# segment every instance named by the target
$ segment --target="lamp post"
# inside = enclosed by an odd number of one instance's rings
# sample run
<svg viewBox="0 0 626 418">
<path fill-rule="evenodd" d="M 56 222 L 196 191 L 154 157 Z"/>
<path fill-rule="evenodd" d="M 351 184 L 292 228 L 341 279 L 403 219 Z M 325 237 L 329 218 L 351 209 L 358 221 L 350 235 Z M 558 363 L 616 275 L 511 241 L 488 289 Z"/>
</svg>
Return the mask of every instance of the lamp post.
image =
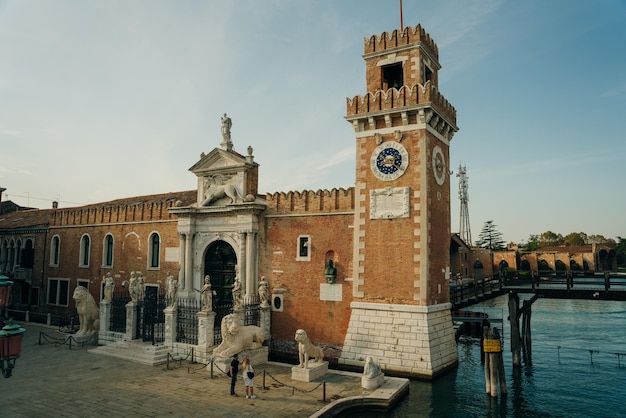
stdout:
<svg viewBox="0 0 626 418">
<path fill-rule="evenodd" d="M 12 371 L 15 366 L 15 361 L 19 358 L 21 353 L 22 339 L 23 335 L 26 330 L 18 325 L 9 320 L 9 324 L 5 325 L 0 332 L 0 370 L 5 378 L 12 377 Z M 7 276 L 0 276 L 0 313 L 2 313 L 2 320 L 7 317 L 10 294 L 13 286 L 13 282 L 8 280 Z"/>
</svg>

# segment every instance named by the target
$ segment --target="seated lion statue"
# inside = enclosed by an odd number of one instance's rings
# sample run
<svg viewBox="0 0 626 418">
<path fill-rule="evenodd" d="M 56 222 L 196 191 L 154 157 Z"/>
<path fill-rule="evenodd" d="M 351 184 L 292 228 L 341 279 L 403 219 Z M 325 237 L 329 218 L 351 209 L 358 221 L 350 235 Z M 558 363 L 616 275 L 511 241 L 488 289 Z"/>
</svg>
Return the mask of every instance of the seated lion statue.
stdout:
<svg viewBox="0 0 626 418">
<path fill-rule="evenodd" d="M 299 361 L 299 367 L 304 368 L 308 368 L 308 361 L 311 356 L 319 363 L 323 362 L 324 355 L 323 348 L 313 345 L 310 340 L 306 333 L 303 329 L 298 329 L 295 335 L 295 339 L 298 343 Z"/>
<path fill-rule="evenodd" d="M 95 302 L 93 297 L 85 287 L 81 286 L 77 286 L 73 294 L 73 298 L 75 301 L 77 311 L 79 318 L 80 326 L 76 336 L 89 336 L 99 331 L 99 310 Z"/>
<path fill-rule="evenodd" d="M 229 314 L 223 318 L 221 325 L 222 343 L 214 349 L 213 354 L 219 357 L 229 357 L 246 349 L 253 349 L 260 348 L 265 338 L 264 334 L 261 328 L 257 326 L 243 326 L 243 322 L 240 316 L 235 314 Z"/>
</svg>

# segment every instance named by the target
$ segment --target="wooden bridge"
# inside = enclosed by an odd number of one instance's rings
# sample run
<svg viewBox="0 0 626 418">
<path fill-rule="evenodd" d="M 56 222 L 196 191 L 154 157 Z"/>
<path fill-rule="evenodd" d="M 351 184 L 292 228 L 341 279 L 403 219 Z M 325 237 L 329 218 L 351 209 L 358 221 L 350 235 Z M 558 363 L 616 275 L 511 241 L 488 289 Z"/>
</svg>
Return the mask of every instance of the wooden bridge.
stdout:
<svg viewBox="0 0 626 418">
<path fill-rule="evenodd" d="M 450 300 L 452 304 L 452 312 L 511 292 L 531 294 L 546 298 L 569 299 L 578 299 L 626 301 L 626 274 L 604 272 L 602 275 L 588 275 L 584 277 L 577 277 L 570 274 L 558 275 L 554 274 L 547 276 L 540 275 L 527 279 L 494 277 L 481 280 L 471 280 L 467 279 L 462 283 L 450 285 Z"/>
<path fill-rule="evenodd" d="M 464 283 L 450 284 L 450 300 L 452 304 L 452 312 L 453 322 L 460 323 L 465 327 L 475 321 L 481 321 L 484 333 L 490 329 L 485 317 L 469 318 L 465 316 L 476 316 L 476 312 L 460 312 L 459 310 L 504 294 L 509 294 L 508 306 L 509 314 L 511 347 L 513 367 L 521 367 L 522 352 L 525 358 L 530 359 L 532 351 L 531 346 L 531 306 L 538 298 L 577 299 L 626 301 L 626 274 L 604 272 L 601 276 L 590 274 L 584 277 L 575 276 L 569 271 L 561 275 L 553 273 L 549 275 L 531 274 L 528 279 L 498 277 L 479 280 L 468 280 Z M 530 298 L 523 301 L 521 308 L 519 294 L 533 294 Z M 481 354 L 483 355 L 483 342 L 481 338 Z M 520 328 L 520 318 L 523 322 Z"/>
</svg>

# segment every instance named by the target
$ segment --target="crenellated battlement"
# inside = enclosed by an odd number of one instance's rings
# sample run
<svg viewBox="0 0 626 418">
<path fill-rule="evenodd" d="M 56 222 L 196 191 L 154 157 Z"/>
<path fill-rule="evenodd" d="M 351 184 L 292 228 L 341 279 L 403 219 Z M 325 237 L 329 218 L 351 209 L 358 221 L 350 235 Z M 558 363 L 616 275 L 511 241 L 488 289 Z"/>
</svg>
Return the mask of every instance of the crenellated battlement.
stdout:
<svg viewBox="0 0 626 418">
<path fill-rule="evenodd" d="M 438 60 L 438 48 L 436 44 L 427 32 L 419 24 L 413 28 L 409 26 L 400 31 L 397 29 L 390 33 L 385 31 L 380 36 L 373 35 L 369 38 L 364 38 L 364 55 L 417 43 L 422 43 Z"/>
<path fill-rule="evenodd" d="M 417 84 L 410 86 L 402 86 L 400 89 L 392 88 L 386 91 L 381 90 L 374 92 L 370 92 L 363 96 L 356 96 L 352 98 L 347 98 L 347 118 L 352 120 L 351 116 L 364 115 L 368 113 L 398 109 L 431 103 L 438 113 L 456 126 L 456 110 L 429 81 L 425 85 Z"/>
<path fill-rule="evenodd" d="M 86 206 L 54 210 L 50 218 L 50 226 L 62 226 L 119 223 L 176 220 L 176 216 L 170 213 L 168 209 L 176 205 L 177 200 L 189 204 L 195 197 L 195 191 L 182 192 L 123 199 Z"/>
<path fill-rule="evenodd" d="M 354 187 L 346 189 L 342 188 L 336 189 L 311 191 L 313 190 L 282 192 L 270 193 L 266 194 L 267 215 L 304 214 L 316 214 L 344 212 L 350 212 L 354 211 Z"/>
</svg>

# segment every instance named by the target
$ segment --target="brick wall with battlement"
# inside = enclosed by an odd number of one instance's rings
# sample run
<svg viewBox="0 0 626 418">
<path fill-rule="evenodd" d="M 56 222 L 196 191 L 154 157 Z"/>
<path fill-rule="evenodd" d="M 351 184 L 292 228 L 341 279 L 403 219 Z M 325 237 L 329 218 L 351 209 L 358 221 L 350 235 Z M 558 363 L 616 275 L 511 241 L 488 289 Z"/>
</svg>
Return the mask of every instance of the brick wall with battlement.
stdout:
<svg viewBox="0 0 626 418">
<path fill-rule="evenodd" d="M 194 203 L 196 198 L 196 190 L 189 191 L 136 197 L 73 208 L 50 210 L 50 225 L 48 240 L 58 235 L 60 242 L 60 260 L 59 265 L 46 265 L 46 276 L 52 278 L 71 279 L 71 290 L 76 286 L 78 280 L 89 280 L 89 290 L 96 301 L 100 301 L 102 277 L 110 272 L 114 278 L 117 290 L 121 287 L 123 280 L 127 280 L 131 271 L 142 271 L 147 284 L 156 284 L 163 286 L 168 270 L 174 274 L 178 273 L 178 255 L 179 239 L 177 231 L 177 217 L 169 213 L 168 208 L 173 207 L 179 201 L 186 205 Z M 156 232 L 159 236 L 160 251 L 158 267 L 149 267 L 150 235 Z M 89 265 L 80 266 L 81 238 L 86 233 L 90 238 Z M 105 237 L 110 233 L 113 237 L 113 265 L 105 266 L 104 255 Z M 70 299 L 70 309 L 74 303 Z"/>
<path fill-rule="evenodd" d="M 330 190 L 304 191 L 297 191 L 269 193 L 265 196 L 268 214 L 290 214 L 351 212 L 354 210 L 354 188 L 334 188 Z"/>
</svg>

